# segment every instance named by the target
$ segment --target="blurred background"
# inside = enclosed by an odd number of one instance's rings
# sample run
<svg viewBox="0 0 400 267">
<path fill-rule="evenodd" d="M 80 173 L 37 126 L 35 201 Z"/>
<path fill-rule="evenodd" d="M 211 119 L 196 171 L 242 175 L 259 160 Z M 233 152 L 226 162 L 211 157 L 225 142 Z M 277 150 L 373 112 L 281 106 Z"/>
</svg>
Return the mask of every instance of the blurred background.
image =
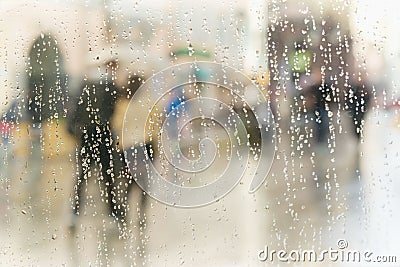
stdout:
<svg viewBox="0 0 400 267">
<path fill-rule="evenodd" d="M 332 265 L 337 266 L 365 266 L 366 262 L 300 262 L 260 261 L 257 254 L 266 247 L 276 250 L 338 249 L 337 240 L 346 240 L 350 250 L 371 251 L 375 255 L 397 256 L 384 266 L 398 266 L 400 258 L 399 250 L 400 165 L 398 149 L 400 145 L 400 64 L 400 32 L 397 0 L 348 0 L 192 1 L 178 0 L 156 1 L 95 0 L 35 1 L 1 1 L 0 6 L 0 133 L 0 266 L 279 266 L 283 265 L 304 266 Z M 276 145 L 269 148 L 275 151 L 274 162 L 265 184 L 254 194 L 248 194 L 249 180 L 245 176 L 232 192 L 217 202 L 197 209 L 180 209 L 157 202 L 136 187 L 130 190 L 133 179 L 123 169 L 108 180 L 103 166 L 119 166 L 110 154 L 128 149 L 121 141 L 122 126 L 129 101 L 143 82 L 165 68 L 181 62 L 212 61 L 236 68 L 249 77 L 263 93 L 274 116 Z M 224 171 L 231 143 L 218 125 L 201 119 L 182 129 L 181 137 L 175 140 L 188 158 L 199 157 L 198 141 L 210 133 L 218 139 L 218 152 L 212 167 L 197 175 L 180 173 L 171 166 L 166 166 L 157 138 L 142 140 L 154 155 L 154 161 L 173 182 L 193 185 L 208 183 Z M 182 101 L 202 96 L 226 100 L 246 123 L 250 146 L 256 150 L 259 145 L 257 125 L 246 106 L 233 104 L 234 96 L 217 86 L 187 85 L 164 97 L 157 111 L 175 114 L 177 128 Z M 107 126 L 92 137 L 78 123 L 86 110 L 90 121 L 103 120 Z M 79 181 L 80 173 L 90 164 L 82 160 L 83 150 L 99 146 L 99 150 L 89 150 L 88 157 L 98 163 Z M 110 141 L 96 138 L 108 131 L 112 132 L 115 147 L 103 153 L 101 147 Z M 111 203 L 125 208 L 124 220 L 106 210 Z M 109 186 L 117 187 L 116 200 L 110 198 Z M 158 135 L 159 128 L 153 127 L 148 135 Z M 260 102 L 249 94 L 246 101 Z M 86 138 L 95 139 L 84 145 Z"/>
</svg>

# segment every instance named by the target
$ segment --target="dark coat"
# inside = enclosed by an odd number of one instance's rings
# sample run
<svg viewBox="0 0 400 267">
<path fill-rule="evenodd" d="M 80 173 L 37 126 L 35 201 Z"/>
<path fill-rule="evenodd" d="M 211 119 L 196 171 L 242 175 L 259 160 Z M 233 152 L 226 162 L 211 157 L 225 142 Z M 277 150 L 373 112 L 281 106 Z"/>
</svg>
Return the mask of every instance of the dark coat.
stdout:
<svg viewBox="0 0 400 267">
<path fill-rule="evenodd" d="M 85 128 L 93 128 L 97 126 L 104 126 L 109 124 L 114 112 L 117 95 L 117 88 L 112 82 L 98 81 L 97 82 L 91 81 L 86 81 L 82 87 L 83 88 L 80 95 L 73 100 L 75 104 L 71 109 L 71 113 L 68 118 L 69 124 L 68 128 L 70 133 L 79 138 Z"/>
</svg>

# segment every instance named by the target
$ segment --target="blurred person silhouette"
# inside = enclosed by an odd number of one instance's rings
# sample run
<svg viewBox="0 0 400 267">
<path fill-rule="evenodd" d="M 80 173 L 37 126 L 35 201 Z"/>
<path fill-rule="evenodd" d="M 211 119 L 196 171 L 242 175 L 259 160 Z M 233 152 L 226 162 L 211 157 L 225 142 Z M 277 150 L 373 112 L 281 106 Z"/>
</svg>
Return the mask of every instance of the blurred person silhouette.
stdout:
<svg viewBox="0 0 400 267">
<path fill-rule="evenodd" d="M 332 91 L 333 93 L 332 85 L 328 82 L 324 80 L 320 68 L 314 67 L 311 72 L 310 78 L 304 90 L 303 94 L 305 99 L 307 111 L 310 113 L 314 124 L 315 142 L 317 146 L 321 146 L 328 142 L 329 126 L 329 120 L 328 113 L 331 107 L 330 106 L 332 99 L 333 101 Z"/>
<path fill-rule="evenodd" d="M 359 73 L 354 73 L 354 76 L 351 82 L 350 87 L 348 91 L 347 103 L 347 107 L 352 118 L 353 123 L 352 124 L 353 132 L 359 143 L 363 135 L 364 118 L 368 110 L 371 98 L 371 90 L 369 85 L 364 76 L 361 72 L 357 72 Z"/>
<path fill-rule="evenodd" d="M 304 84 L 304 88 L 301 93 L 304 100 L 304 109 L 307 115 L 312 135 L 313 140 L 309 140 L 310 142 L 311 155 L 315 158 L 315 163 L 313 163 L 313 171 L 318 179 L 314 179 L 315 184 L 318 189 L 316 192 L 317 199 L 323 199 L 325 193 L 323 184 L 324 182 L 324 177 L 326 177 L 329 164 L 329 156 L 330 120 L 329 113 L 331 110 L 333 105 L 331 104 L 332 98 L 332 91 L 333 89 L 330 83 L 325 81 L 320 69 L 320 68 L 316 66 L 312 68 L 311 73 L 303 83 Z"/>
<path fill-rule="evenodd" d="M 7 117 L 6 115 L 1 117 L 0 124 L 0 162 L 1 160 L 0 167 L 0 181 L 5 181 L 9 178 L 2 176 L 6 174 L 7 167 L 9 163 L 9 138 L 11 133 L 12 123 Z"/>
<path fill-rule="evenodd" d="M 136 75 L 132 77 L 129 77 L 126 85 L 120 87 L 118 93 L 116 100 L 117 105 L 115 111 L 112 121 L 117 133 L 116 137 L 117 141 L 116 152 L 117 150 L 116 167 L 118 171 L 118 175 L 120 179 L 118 184 L 119 188 L 118 203 L 121 207 L 121 220 L 126 222 L 129 209 L 129 200 L 132 190 L 139 190 L 138 194 L 139 198 L 138 203 L 138 212 L 140 225 L 143 218 L 145 207 L 146 209 L 147 198 L 146 194 L 144 194 L 142 189 L 137 186 L 135 179 L 140 179 L 147 178 L 147 171 L 144 164 L 138 163 L 133 174 L 128 166 L 121 137 L 122 137 L 124 116 L 132 97 L 143 83 L 144 79 Z M 144 141 L 144 146 L 147 154 L 152 161 L 154 158 L 154 150 L 153 142 L 148 139 Z M 136 157 L 144 158 L 144 154 L 136 153 Z M 141 162 L 141 159 L 136 158 L 137 162 Z M 143 114 L 143 118 L 145 119 L 147 114 Z"/>
<path fill-rule="evenodd" d="M 55 38 L 50 34 L 42 34 L 34 41 L 29 52 L 27 74 L 27 94 L 26 111 L 25 115 L 27 116 L 26 120 L 29 124 L 28 131 L 31 143 L 30 147 L 31 149 L 28 158 L 28 165 L 30 169 L 28 184 L 28 188 L 36 187 L 41 177 L 42 167 L 42 143 L 41 139 L 43 134 L 43 123 L 61 117 L 66 94 L 66 75 L 64 69 L 63 58 Z M 38 191 L 33 189 L 32 194 L 35 195 Z"/>
<path fill-rule="evenodd" d="M 151 134 L 157 135 L 160 131 L 147 131 L 144 139 L 137 137 L 135 145 L 126 140 L 121 138 L 123 134 L 131 134 L 133 128 L 143 129 L 145 126 L 149 115 L 155 118 L 153 113 L 148 114 L 148 110 L 138 109 L 134 107 L 140 105 L 144 103 L 133 102 L 132 98 L 144 81 L 144 79 L 136 75 L 127 78 L 126 84 L 120 87 L 115 113 L 112 121 L 117 133 L 117 152 L 116 165 L 118 180 L 116 184 L 118 191 L 117 199 L 120 210 L 120 217 L 122 224 L 122 230 L 121 237 L 125 238 L 129 237 L 136 242 L 135 250 L 131 251 L 139 265 L 144 264 L 146 260 L 147 243 L 146 238 L 147 218 L 146 214 L 149 197 L 138 185 L 137 181 L 144 179 L 151 179 L 148 172 L 147 159 L 154 161 L 155 154 L 154 139 L 156 137 Z M 139 120 L 129 120 L 131 112 L 135 112 L 137 116 L 139 111 L 144 112 L 138 116 Z M 132 235 L 128 235 L 132 231 L 126 231 L 128 222 L 136 224 L 133 228 Z M 158 123 L 157 120 L 153 120 L 152 127 L 157 127 Z"/>
<path fill-rule="evenodd" d="M 346 104 L 349 114 L 351 117 L 352 121 L 351 125 L 352 131 L 357 141 L 357 150 L 355 166 L 355 175 L 358 179 L 361 177 L 360 154 L 360 144 L 363 140 L 364 134 L 364 130 L 365 116 L 368 111 L 371 98 L 372 91 L 368 82 L 364 71 L 366 71 L 356 67 L 350 80 L 350 86 L 347 93 Z"/>
<path fill-rule="evenodd" d="M 2 142 L 0 148 L 1 149 L 0 154 L 0 160 L 4 162 L 0 166 L 0 174 L 3 175 L 5 171 L 7 177 L 11 177 L 10 173 L 6 172 L 9 165 L 11 161 L 9 160 L 11 156 L 12 152 L 10 149 L 10 139 L 14 126 L 18 124 L 21 120 L 22 116 L 20 99 L 14 99 L 11 103 L 10 107 L 5 111 L 1 117 L 0 122 L 0 134 L 1 134 L 0 138 Z"/>
<path fill-rule="evenodd" d="M 116 192 L 114 184 L 116 176 L 115 161 L 117 155 L 115 146 L 113 130 L 110 121 L 114 113 L 118 90 L 114 82 L 115 72 L 118 66 L 116 60 L 109 60 L 104 64 L 103 68 L 97 68 L 102 72 L 99 80 L 94 80 L 86 79 L 82 87 L 81 93 L 75 100 L 74 110 L 69 118 L 69 132 L 75 136 L 78 140 L 77 161 L 78 175 L 74 186 L 73 211 L 73 216 L 69 226 L 74 232 L 78 217 L 84 205 L 84 190 L 87 185 L 88 180 L 92 174 L 92 170 L 95 164 L 99 169 L 100 174 L 99 181 L 102 201 L 107 203 L 110 216 L 118 221 L 120 217 L 120 213 L 117 207 Z"/>
</svg>

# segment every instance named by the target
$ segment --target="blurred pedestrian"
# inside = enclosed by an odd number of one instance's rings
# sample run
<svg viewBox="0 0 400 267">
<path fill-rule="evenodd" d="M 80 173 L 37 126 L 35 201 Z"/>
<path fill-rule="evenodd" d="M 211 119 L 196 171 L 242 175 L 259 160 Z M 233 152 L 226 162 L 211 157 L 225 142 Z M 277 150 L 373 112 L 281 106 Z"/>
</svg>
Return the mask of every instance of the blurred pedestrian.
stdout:
<svg viewBox="0 0 400 267">
<path fill-rule="evenodd" d="M 129 142 L 131 138 L 122 139 L 123 134 L 130 136 L 136 131 L 132 129 L 137 128 L 144 130 L 149 114 L 152 118 L 156 118 L 153 113 L 148 114 L 146 109 L 135 108 L 143 103 L 131 99 L 135 95 L 145 79 L 135 75 L 124 80 L 123 85 L 119 87 L 119 92 L 114 116 L 112 122 L 116 126 L 117 138 L 117 154 L 116 167 L 118 179 L 118 183 L 115 184 L 118 191 L 117 198 L 122 226 L 121 237 L 127 237 L 128 232 L 126 228 L 128 221 L 135 223 L 133 234 L 133 238 L 138 241 L 135 247 L 137 251 L 132 251 L 132 255 L 138 255 L 137 262 L 146 262 L 145 254 L 147 249 L 146 238 L 147 218 L 146 214 L 149 197 L 137 183 L 144 184 L 141 181 L 150 179 L 148 171 L 148 160 L 154 160 L 154 143 L 152 134 L 157 135 L 160 131 L 146 131 L 145 138 L 136 137 L 134 145 Z M 139 119 L 133 121 L 130 111 L 135 112 Z M 158 123 L 156 119 L 150 127 L 157 127 Z"/>
<path fill-rule="evenodd" d="M 364 69 L 356 68 L 350 80 L 350 85 L 349 89 L 347 93 L 346 104 L 348 111 L 351 117 L 352 123 L 350 123 L 353 133 L 356 138 L 357 142 L 357 148 L 355 166 L 355 176 L 359 181 L 361 178 L 361 153 L 359 144 L 362 140 L 364 133 L 365 116 L 368 111 L 369 106 L 371 98 L 371 90 L 365 76 Z"/>
<path fill-rule="evenodd" d="M 55 38 L 50 34 L 42 34 L 36 38 L 30 49 L 27 73 L 27 101 L 25 106 L 28 125 L 28 131 L 31 143 L 28 159 L 28 165 L 30 169 L 27 186 L 33 195 L 38 191 L 31 188 L 37 186 L 42 174 L 42 152 L 43 126 L 44 122 L 59 118 L 63 112 L 63 106 L 66 94 L 66 74 L 64 70 L 63 58 Z"/>
<path fill-rule="evenodd" d="M 352 124 L 353 132 L 359 142 L 363 134 L 364 119 L 368 109 L 371 97 L 371 91 L 367 83 L 360 78 L 359 79 L 355 79 L 355 81 L 351 83 L 350 88 L 348 94 L 347 103 L 348 109 L 352 118 L 353 123 Z"/>
<path fill-rule="evenodd" d="M 0 142 L 1 140 L 0 149 L 0 160 L 3 161 L 3 164 L 0 164 L 0 175 L 7 174 L 7 176 L 11 177 L 10 173 L 7 173 L 8 168 L 11 164 L 10 158 L 12 153 L 10 143 L 10 138 L 12 134 L 12 131 L 15 125 L 20 122 L 22 115 L 20 103 L 20 100 L 14 99 L 11 103 L 10 107 L 6 111 L 0 118 Z"/>
<path fill-rule="evenodd" d="M 303 93 L 305 98 L 306 106 L 308 113 L 310 113 L 314 124 L 315 140 L 316 144 L 319 145 L 326 143 L 328 141 L 329 127 L 329 120 L 328 113 L 331 107 L 331 103 L 333 100 L 333 89 L 331 84 L 323 80 L 321 72 L 318 68 L 313 68 L 309 81 L 309 85 L 305 88 Z"/>
<path fill-rule="evenodd" d="M 0 119 L 0 161 L 2 162 L 0 165 L 0 178 L 1 180 L 5 180 L 9 179 L 7 177 L 3 177 L 3 174 L 6 173 L 6 169 L 8 164 L 9 164 L 9 154 L 10 152 L 8 151 L 9 147 L 9 139 L 11 131 L 12 126 L 12 122 L 7 119 L 7 115 Z"/>
<path fill-rule="evenodd" d="M 128 83 L 120 88 L 119 89 L 116 101 L 117 103 L 112 122 L 115 127 L 117 134 L 116 138 L 117 140 L 117 156 L 115 164 L 119 179 L 118 186 L 119 191 L 118 198 L 118 204 L 121 208 L 121 220 L 126 221 L 129 209 L 129 200 L 133 190 L 138 191 L 137 194 L 139 197 L 138 203 L 139 223 L 143 224 L 144 213 L 148 197 L 143 193 L 142 189 L 138 187 L 135 180 L 140 179 L 147 179 L 147 172 L 145 164 L 143 162 L 146 153 L 152 161 L 154 157 L 154 147 L 150 139 L 144 140 L 144 146 L 146 151 L 141 151 L 140 147 L 132 148 L 124 148 L 122 140 L 124 117 L 131 99 L 141 85 L 144 81 L 144 79 L 138 76 L 128 77 Z M 136 164 L 133 172 L 128 168 L 127 159 L 125 155 L 124 150 L 128 153 L 135 155 Z M 147 114 L 143 114 L 143 119 L 147 118 Z M 137 149 L 135 153 L 130 153 L 130 151 Z M 131 103 L 134 105 L 139 103 Z"/>
<path fill-rule="evenodd" d="M 116 99 L 118 90 L 113 80 L 117 66 L 117 62 L 112 60 L 104 64 L 105 72 L 99 80 L 85 80 L 80 96 L 76 99 L 73 113 L 69 120 L 69 132 L 77 137 L 78 143 L 77 160 L 78 176 L 74 187 L 75 193 L 73 207 L 73 218 L 71 223 L 71 227 L 75 227 L 77 217 L 81 212 L 84 203 L 83 192 L 89 178 L 94 164 L 98 166 L 100 173 L 99 179 L 103 188 L 101 193 L 102 201 L 106 202 L 108 206 L 110 216 L 116 219 L 120 217 L 117 207 L 116 194 L 114 184 L 116 176 L 115 165 L 116 151 L 113 132 L 110 120 L 114 113 Z"/>
</svg>

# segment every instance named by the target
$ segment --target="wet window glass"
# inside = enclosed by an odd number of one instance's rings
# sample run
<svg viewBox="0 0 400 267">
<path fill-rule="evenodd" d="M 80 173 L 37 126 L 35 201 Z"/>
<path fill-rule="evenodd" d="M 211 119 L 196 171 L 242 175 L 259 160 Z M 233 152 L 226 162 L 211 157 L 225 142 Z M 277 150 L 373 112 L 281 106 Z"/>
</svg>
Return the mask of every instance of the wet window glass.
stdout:
<svg viewBox="0 0 400 267">
<path fill-rule="evenodd" d="M 151 1 L 103 0 L 50 1 L 0 1 L 0 203 L 0 266 L 267 266 L 397 266 L 400 262 L 399 234 L 400 168 L 399 154 L 400 138 L 399 58 L 400 52 L 398 2 L 394 0 L 375 1 L 345 0 L 303 0 L 187 1 L 181 0 Z"/>
</svg>

